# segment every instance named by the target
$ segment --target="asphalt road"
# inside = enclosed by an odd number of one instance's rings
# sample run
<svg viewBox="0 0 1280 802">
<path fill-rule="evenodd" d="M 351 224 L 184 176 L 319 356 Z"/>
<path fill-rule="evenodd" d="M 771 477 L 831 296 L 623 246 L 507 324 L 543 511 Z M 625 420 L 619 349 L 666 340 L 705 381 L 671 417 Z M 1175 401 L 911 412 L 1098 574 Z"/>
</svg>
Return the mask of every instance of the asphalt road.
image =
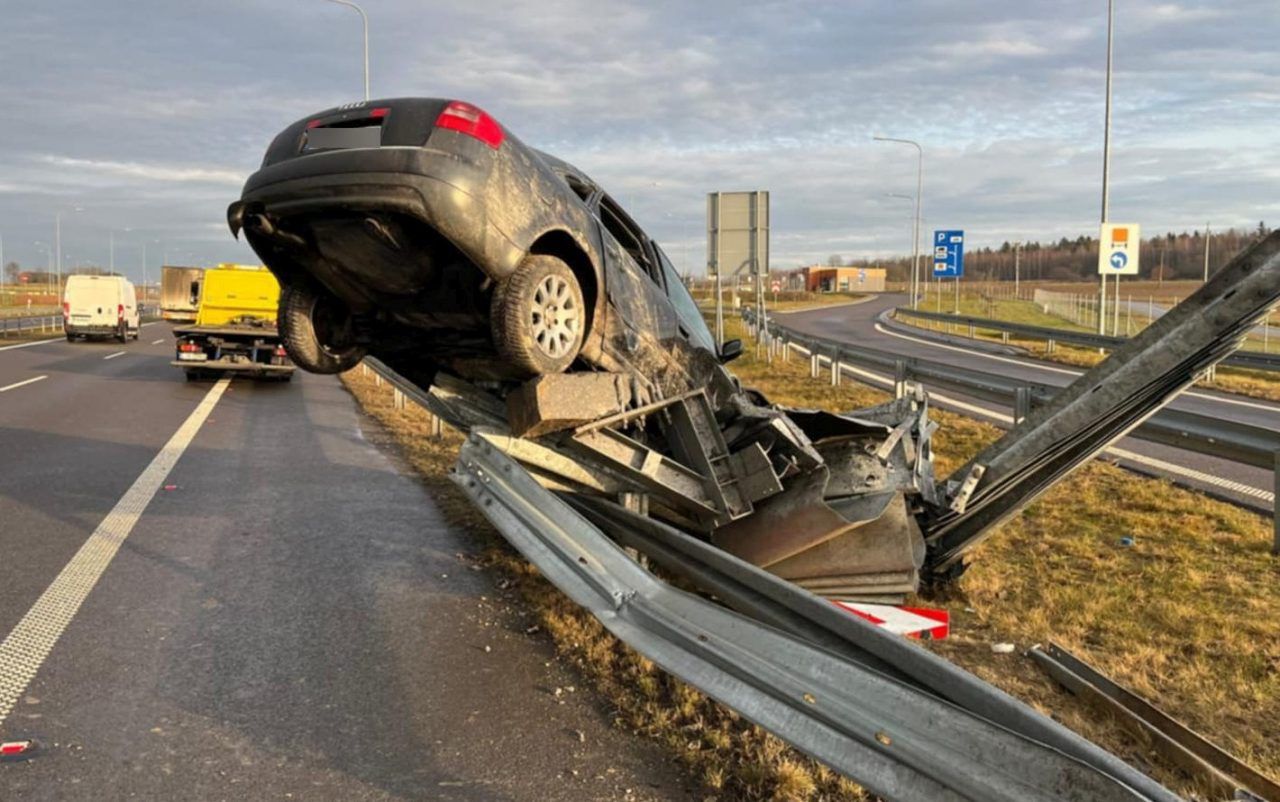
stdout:
<svg viewBox="0 0 1280 802">
<path fill-rule="evenodd" d="M 905 295 L 884 294 L 862 303 L 775 314 L 778 322 L 800 332 L 901 355 L 946 362 L 952 365 L 1054 386 L 1066 386 L 1081 372 L 1063 365 L 1024 358 L 988 354 L 901 333 L 881 326 L 876 319 L 885 310 L 907 302 Z M 1274 505 L 1274 477 L 1269 471 L 1130 437 L 1117 442 L 1116 447 L 1133 455 L 1120 461 L 1142 471 L 1170 476 L 1182 483 L 1255 506 Z M 1280 405 L 1241 397 L 1195 389 L 1186 391 L 1171 405 L 1177 408 L 1272 429 L 1280 429 Z M 952 393 L 933 394 L 937 405 L 1007 425 L 1010 410 L 991 403 Z"/>
<path fill-rule="evenodd" d="M 525 632 L 532 621 L 494 585 L 495 578 L 458 558 L 477 547 L 445 523 L 427 492 L 384 444 L 385 434 L 360 413 L 336 378 L 298 373 L 292 384 L 187 382 L 169 363 L 173 343 L 164 325 L 144 327 L 140 343 L 44 343 L 0 350 L 0 675 L 0 741 L 35 738 L 40 746 L 29 761 L 0 763 L 0 800 L 202 799 L 391 800 L 681 800 L 697 798 L 685 777 L 656 746 L 615 729 L 608 711 L 555 660 L 549 642 Z"/>
</svg>

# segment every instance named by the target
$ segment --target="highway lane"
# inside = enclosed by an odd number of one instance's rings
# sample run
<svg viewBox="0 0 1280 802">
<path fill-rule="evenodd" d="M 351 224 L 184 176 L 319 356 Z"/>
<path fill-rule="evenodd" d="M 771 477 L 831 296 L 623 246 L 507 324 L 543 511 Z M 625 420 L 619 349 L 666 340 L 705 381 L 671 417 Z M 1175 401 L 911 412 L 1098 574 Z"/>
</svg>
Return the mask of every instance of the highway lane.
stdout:
<svg viewBox="0 0 1280 802">
<path fill-rule="evenodd" d="M 653 747 L 617 730 L 588 694 L 551 694 L 576 680 L 554 661 L 549 645 L 523 634 L 531 621 L 503 600 L 487 573 L 472 571 L 457 556 L 478 546 L 445 522 L 423 485 L 380 443 L 384 438 L 334 378 L 300 374 L 291 385 L 234 381 L 212 407 L 101 575 L 0 728 L 0 740 L 34 736 L 43 746 L 33 761 L 0 764 L 0 799 L 47 800 L 108 799 L 455 799 L 464 800 L 693 799 L 684 777 Z M 114 508 L 211 391 L 211 383 L 188 383 L 168 362 L 171 345 L 144 331 L 140 343 L 55 343 L 0 353 L 0 386 L 33 374 L 49 378 L 0 394 L 0 636 L 5 639 Z M 0 665 L 0 696 L 9 679 Z"/>
<path fill-rule="evenodd" d="M 1055 386 L 1066 386 L 1081 372 L 1067 366 L 1024 358 L 988 354 L 891 331 L 878 324 L 877 319 L 883 311 L 906 302 L 905 295 L 886 294 L 856 305 L 821 308 L 775 315 L 779 322 L 798 331 L 887 352 L 945 362 L 957 366 Z M 1170 463 L 1190 470 L 1174 479 L 1252 505 L 1273 505 L 1273 477 L 1268 471 L 1134 438 L 1124 438 L 1116 446 L 1146 459 L 1127 463 L 1144 472 L 1168 473 L 1158 463 Z M 1171 406 L 1204 414 L 1280 430 L 1280 405 L 1197 389 L 1185 391 Z M 1001 423 L 1008 411 L 988 402 L 944 392 L 961 403 L 941 405 Z M 996 411 L 996 415 L 982 414 L 983 410 Z"/>
</svg>

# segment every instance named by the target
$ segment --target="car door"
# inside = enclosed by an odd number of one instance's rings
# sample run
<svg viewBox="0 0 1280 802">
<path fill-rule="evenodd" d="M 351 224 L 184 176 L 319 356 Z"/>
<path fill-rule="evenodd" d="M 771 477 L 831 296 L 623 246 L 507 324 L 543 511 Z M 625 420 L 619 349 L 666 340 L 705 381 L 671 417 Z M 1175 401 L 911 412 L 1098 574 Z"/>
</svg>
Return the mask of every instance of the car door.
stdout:
<svg viewBox="0 0 1280 802">
<path fill-rule="evenodd" d="M 667 298 L 662 275 L 646 237 L 624 212 L 606 195 L 600 195 L 596 211 L 602 230 L 602 240 L 605 259 L 606 295 L 614 313 L 607 337 L 614 348 L 628 358 L 640 359 L 646 349 L 669 348 L 670 342 L 678 333 L 678 320 Z"/>
</svg>

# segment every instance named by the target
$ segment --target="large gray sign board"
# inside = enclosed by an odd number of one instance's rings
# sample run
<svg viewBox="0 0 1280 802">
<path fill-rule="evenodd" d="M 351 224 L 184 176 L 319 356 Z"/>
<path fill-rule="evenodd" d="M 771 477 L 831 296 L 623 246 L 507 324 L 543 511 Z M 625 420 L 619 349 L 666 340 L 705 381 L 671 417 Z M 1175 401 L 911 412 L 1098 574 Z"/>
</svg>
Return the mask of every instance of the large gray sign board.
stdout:
<svg viewBox="0 0 1280 802">
<path fill-rule="evenodd" d="M 709 277 L 720 275 L 733 276 L 745 271 L 754 276 L 767 276 L 769 268 L 769 191 L 751 191 L 747 192 L 716 192 L 708 194 L 707 216 L 708 246 L 707 268 Z"/>
</svg>

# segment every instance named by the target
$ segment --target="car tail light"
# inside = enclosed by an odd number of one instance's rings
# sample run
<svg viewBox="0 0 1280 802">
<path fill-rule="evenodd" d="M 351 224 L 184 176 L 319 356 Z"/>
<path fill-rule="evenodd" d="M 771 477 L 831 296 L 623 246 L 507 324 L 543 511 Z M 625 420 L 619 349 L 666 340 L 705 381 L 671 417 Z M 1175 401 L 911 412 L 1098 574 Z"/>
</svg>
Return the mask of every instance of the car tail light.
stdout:
<svg viewBox="0 0 1280 802">
<path fill-rule="evenodd" d="M 503 130 L 493 118 L 476 106 L 460 101 L 452 101 L 448 105 L 434 123 L 436 127 L 456 131 L 473 137 L 485 143 L 495 150 L 499 148 L 505 137 Z"/>
</svg>

